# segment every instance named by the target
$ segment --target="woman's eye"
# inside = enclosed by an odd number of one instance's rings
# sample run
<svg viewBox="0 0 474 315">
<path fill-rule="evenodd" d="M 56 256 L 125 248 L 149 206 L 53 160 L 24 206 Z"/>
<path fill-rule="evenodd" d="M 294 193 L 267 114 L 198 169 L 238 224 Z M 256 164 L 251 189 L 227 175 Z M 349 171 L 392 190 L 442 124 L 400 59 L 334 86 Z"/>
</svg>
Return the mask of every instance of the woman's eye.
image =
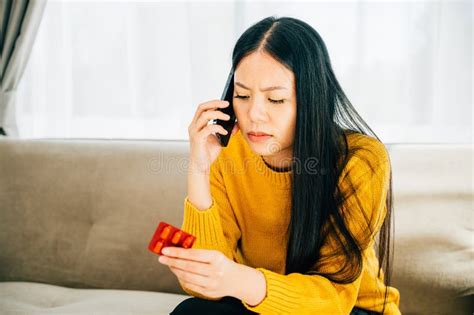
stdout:
<svg viewBox="0 0 474 315">
<path fill-rule="evenodd" d="M 274 100 L 270 99 L 269 98 L 270 102 L 275 103 L 283 103 L 284 101 L 284 99 L 280 100 Z"/>
<path fill-rule="evenodd" d="M 236 95 L 235 98 L 241 99 L 245 99 L 249 97 L 247 96 Z"/>
<path fill-rule="evenodd" d="M 269 99 L 270 102 L 277 104 L 284 103 L 284 99 L 278 100 Z M 247 96 L 236 95 L 235 98 L 242 99 L 246 99 L 249 97 Z"/>
</svg>

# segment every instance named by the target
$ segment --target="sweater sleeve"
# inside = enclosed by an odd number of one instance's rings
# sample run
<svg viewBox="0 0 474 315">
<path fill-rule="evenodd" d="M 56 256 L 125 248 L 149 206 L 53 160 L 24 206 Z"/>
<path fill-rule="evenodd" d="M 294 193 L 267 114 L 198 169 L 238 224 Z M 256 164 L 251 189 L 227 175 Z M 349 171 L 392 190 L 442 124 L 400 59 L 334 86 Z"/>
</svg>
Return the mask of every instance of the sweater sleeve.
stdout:
<svg viewBox="0 0 474 315">
<path fill-rule="evenodd" d="M 349 314 L 355 305 L 361 283 L 362 273 L 350 284 L 338 284 L 321 275 L 294 273 L 283 275 L 264 268 L 255 268 L 264 274 L 266 282 L 266 296 L 258 305 L 252 306 L 243 301 L 243 305 L 249 310 L 263 314 Z M 386 196 L 390 173 L 390 165 L 387 157 L 381 156 L 382 160 L 376 161 L 377 165 L 369 165 L 362 159 L 354 158 L 347 166 L 341 180 L 346 180 L 351 176 L 357 195 L 351 193 L 346 197 L 342 208 L 350 209 L 351 215 L 346 224 L 352 235 L 357 238 L 361 237 L 363 242 L 367 238 L 360 229 L 362 225 L 350 221 L 364 217 L 379 219 L 368 220 L 374 235 L 380 229 L 383 219 Z M 321 247 L 320 258 L 314 268 L 319 272 L 330 273 L 337 272 L 344 265 L 345 257 L 341 251 L 334 251 L 338 243 L 334 238 L 329 236 Z M 365 249 L 362 253 L 363 265 L 367 264 Z M 365 229 L 365 234 L 370 233 Z M 352 216 L 352 212 L 358 214 Z M 374 243 L 370 242 L 369 246 Z"/>
<path fill-rule="evenodd" d="M 181 229 L 195 236 L 196 240 L 192 248 L 197 249 L 208 249 L 217 250 L 221 252 L 230 259 L 236 261 L 237 244 L 241 237 L 241 232 L 227 194 L 220 163 L 220 156 L 212 164 L 210 170 L 210 187 L 212 200 L 212 204 L 208 209 L 200 210 L 193 205 L 189 200 L 187 196 L 184 201 L 184 214 Z M 186 288 L 181 285 L 184 291 L 193 296 L 210 300 L 219 300 L 222 298 L 209 298 Z"/>
</svg>

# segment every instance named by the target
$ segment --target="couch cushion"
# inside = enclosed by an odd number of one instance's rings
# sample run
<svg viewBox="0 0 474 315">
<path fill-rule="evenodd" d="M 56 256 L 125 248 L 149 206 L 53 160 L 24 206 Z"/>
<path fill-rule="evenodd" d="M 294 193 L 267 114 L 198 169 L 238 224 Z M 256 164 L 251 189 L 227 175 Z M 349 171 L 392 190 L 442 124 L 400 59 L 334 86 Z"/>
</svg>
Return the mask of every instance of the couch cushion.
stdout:
<svg viewBox="0 0 474 315">
<path fill-rule="evenodd" d="M 46 284 L 29 282 L 0 282 L 0 306 L 1 314 L 5 315 L 30 314 L 66 314 L 70 315 L 79 314 L 103 314 L 144 315 L 148 314 L 159 315 L 167 315 L 182 301 L 190 296 L 166 293 L 126 290 L 90 289 L 76 289 Z"/>
<path fill-rule="evenodd" d="M 165 221 L 177 226 L 181 226 L 186 185 L 187 142 L 183 141 L 32 140 L 20 139 L 1 139 L 0 147 L 0 281 L 28 281 L 54 284 L 69 287 L 143 290 L 185 294 L 173 273 L 157 261 L 158 256 L 148 251 L 147 246 L 159 222 Z"/>
</svg>

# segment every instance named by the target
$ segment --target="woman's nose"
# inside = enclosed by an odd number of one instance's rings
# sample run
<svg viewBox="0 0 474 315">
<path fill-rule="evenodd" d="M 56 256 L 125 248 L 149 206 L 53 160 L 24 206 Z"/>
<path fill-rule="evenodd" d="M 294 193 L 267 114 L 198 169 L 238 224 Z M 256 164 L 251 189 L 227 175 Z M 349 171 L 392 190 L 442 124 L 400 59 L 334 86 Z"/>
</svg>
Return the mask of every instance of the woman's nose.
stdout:
<svg viewBox="0 0 474 315">
<path fill-rule="evenodd" d="M 260 101 L 253 101 L 251 105 L 248 112 L 249 120 L 255 122 L 264 122 L 268 120 L 268 116 L 265 107 L 264 103 Z"/>
</svg>

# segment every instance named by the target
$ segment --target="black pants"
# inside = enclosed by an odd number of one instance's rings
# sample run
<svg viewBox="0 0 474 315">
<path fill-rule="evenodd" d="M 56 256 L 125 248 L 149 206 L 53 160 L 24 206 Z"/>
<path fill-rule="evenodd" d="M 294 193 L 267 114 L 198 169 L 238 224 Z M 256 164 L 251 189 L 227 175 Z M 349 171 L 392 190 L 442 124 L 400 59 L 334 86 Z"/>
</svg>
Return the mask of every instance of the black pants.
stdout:
<svg viewBox="0 0 474 315">
<path fill-rule="evenodd" d="M 259 314 L 246 309 L 239 299 L 227 296 L 218 301 L 207 300 L 194 297 L 189 298 L 181 302 L 169 315 L 188 315 L 192 314 L 225 315 L 244 315 Z M 360 308 L 354 307 L 349 315 L 375 315 L 380 314 L 375 312 L 365 310 Z"/>
</svg>

